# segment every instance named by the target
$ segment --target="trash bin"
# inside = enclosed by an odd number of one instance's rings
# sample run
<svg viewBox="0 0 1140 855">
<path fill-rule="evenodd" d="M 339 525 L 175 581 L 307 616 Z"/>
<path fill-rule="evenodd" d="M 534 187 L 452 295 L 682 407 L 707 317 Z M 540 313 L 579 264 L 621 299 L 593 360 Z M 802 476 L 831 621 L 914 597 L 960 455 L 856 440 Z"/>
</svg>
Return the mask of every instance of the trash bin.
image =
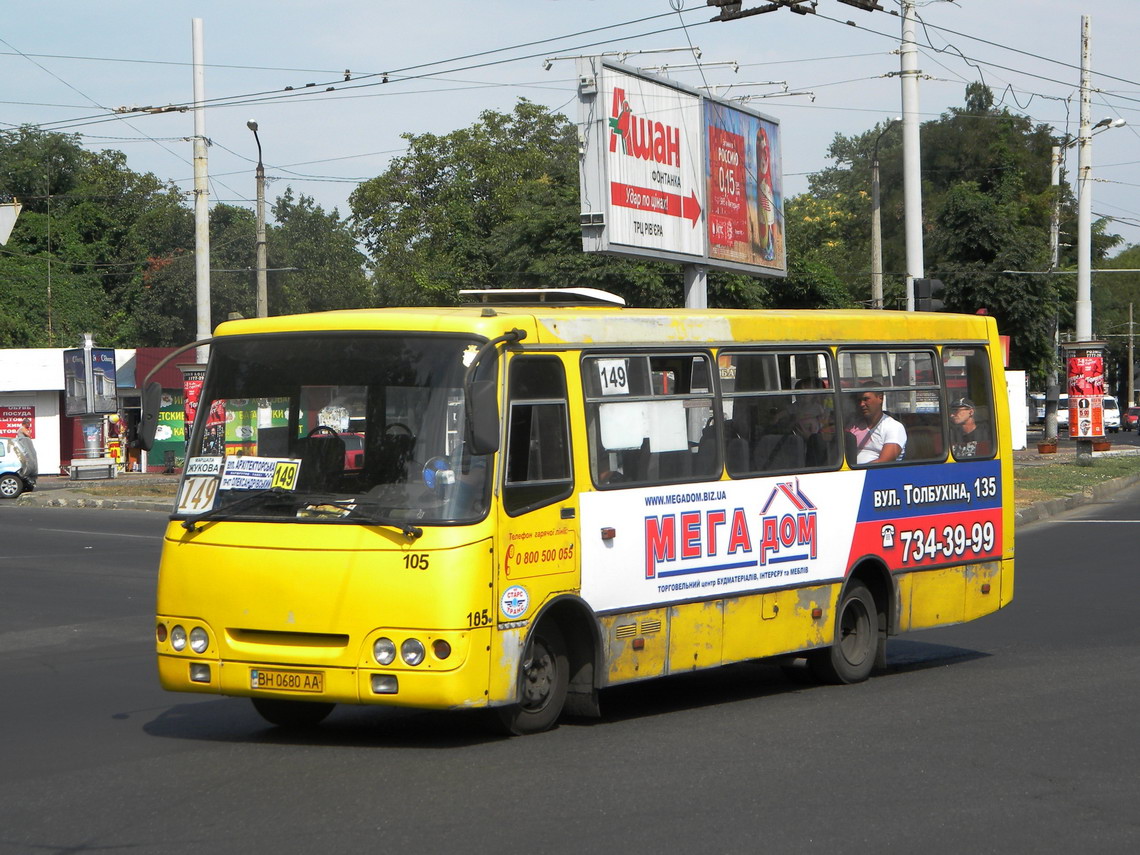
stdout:
<svg viewBox="0 0 1140 855">
<path fill-rule="evenodd" d="M 173 474 L 175 470 L 175 463 L 176 457 L 174 451 L 164 451 L 164 474 Z"/>
</svg>

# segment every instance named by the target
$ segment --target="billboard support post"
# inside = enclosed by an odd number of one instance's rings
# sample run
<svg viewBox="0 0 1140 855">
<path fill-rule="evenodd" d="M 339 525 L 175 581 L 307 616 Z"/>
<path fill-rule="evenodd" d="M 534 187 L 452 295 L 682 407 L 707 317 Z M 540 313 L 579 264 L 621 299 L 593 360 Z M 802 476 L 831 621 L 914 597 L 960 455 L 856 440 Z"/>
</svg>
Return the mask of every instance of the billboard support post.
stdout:
<svg viewBox="0 0 1140 855">
<path fill-rule="evenodd" d="M 708 307 L 707 290 L 707 267 L 699 264 L 686 264 L 683 268 L 684 276 L 685 308 L 704 309 Z"/>
</svg>

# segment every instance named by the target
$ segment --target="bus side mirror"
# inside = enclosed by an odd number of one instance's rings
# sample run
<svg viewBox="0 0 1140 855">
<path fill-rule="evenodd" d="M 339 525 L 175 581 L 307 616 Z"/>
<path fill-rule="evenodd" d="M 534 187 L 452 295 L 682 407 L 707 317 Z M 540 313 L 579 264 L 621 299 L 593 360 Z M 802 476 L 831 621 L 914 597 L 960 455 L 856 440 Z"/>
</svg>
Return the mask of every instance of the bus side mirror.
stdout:
<svg viewBox="0 0 1140 855">
<path fill-rule="evenodd" d="M 499 448 L 500 426 L 497 402 L 496 382 L 489 380 L 471 382 L 469 387 L 470 393 L 467 410 L 471 451 L 474 454 L 487 454 L 496 452 Z"/>
<path fill-rule="evenodd" d="M 142 411 L 141 422 L 138 428 L 138 441 L 141 448 L 146 451 L 150 451 L 154 444 L 158 423 L 158 417 L 161 404 L 162 388 L 158 382 L 151 382 L 144 390 L 142 396 Z"/>
</svg>

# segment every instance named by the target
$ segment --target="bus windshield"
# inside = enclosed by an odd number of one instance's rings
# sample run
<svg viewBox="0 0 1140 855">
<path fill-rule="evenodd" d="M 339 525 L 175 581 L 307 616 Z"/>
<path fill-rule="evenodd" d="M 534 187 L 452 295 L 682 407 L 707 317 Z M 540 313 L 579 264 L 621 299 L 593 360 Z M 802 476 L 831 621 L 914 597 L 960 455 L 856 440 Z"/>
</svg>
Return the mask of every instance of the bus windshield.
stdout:
<svg viewBox="0 0 1140 855">
<path fill-rule="evenodd" d="M 469 337 L 363 333 L 310 333 L 289 335 L 224 338 L 215 342 L 188 453 L 186 479 L 177 513 L 192 516 L 207 510 L 213 519 L 261 519 L 310 522 L 447 524 L 478 520 L 486 514 L 489 498 L 489 455 L 470 455 L 465 442 L 464 374 L 480 343 Z M 190 480 L 198 476 L 211 495 L 196 498 Z"/>
</svg>

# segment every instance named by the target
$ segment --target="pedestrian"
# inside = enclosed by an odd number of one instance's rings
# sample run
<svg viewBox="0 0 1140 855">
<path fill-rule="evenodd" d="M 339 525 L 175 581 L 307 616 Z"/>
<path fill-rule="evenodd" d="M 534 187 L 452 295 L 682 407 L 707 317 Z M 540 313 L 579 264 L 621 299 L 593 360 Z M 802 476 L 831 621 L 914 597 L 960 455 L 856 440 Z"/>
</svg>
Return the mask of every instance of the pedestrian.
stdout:
<svg viewBox="0 0 1140 855">
<path fill-rule="evenodd" d="M 24 437 L 31 439 L 33 438 L 32 423 L 29 418 L 24 418 L 16 432 L 16 438 Z"/>
</svg>

